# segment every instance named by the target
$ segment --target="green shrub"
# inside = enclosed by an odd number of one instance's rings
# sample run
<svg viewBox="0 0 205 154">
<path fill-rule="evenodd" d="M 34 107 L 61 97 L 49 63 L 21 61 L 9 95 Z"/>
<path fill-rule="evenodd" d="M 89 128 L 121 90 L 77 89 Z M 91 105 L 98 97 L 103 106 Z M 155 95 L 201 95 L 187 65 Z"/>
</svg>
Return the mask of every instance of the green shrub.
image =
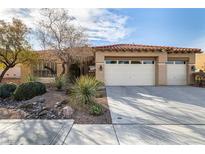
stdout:
<svg viewBox="0 0 205 154">
<path fill-rule="evenodd" d="M 19 100 L 27 100 L 32 98 L 36 96 L 44 94 L 46 91 L 46 87 L 43 83 L 37 82 L 26 82 L 28 83 L 24 83 L 18 86 L 16 90 L 14 92 L 14 99 Z"/>
<path fill-rule="evenodd" d="M 71 90 L 71 96 L 73 99 L 74 100 L 80 103 L 82 103 L 87 104 L 94 103 L 94 99 L 96 95 L 98 89 L 102 84 L 101 82 L 97 80 L 93 77 L 89 76 L 81 76 L 80 78 L 76 79 L 76 81 L 74 85 Z"/>
<path fill-rule="evenodd" d="M 98 104 L 95 104 L 91 106 L 90 110 L 90 114 L 95 115 L 101 115 L 103 113 L 102 106 Z"/>
<path fill-rule="evenodd" d="M 6 98 L 11 96 L 17 87 L 16 84 L 12 83 L 3 83 L 5 84 L 1 84 L 0 87 L 0 97 L 2 98 Z"/>
<path fill-rule="evenodd" d="M 34 82 L 38 80 L 38 77 L 34 76 L 30 74 L 26 77 L 26 82 Z"/>
<path fill-rule="evenodd" d="M 65 84 L 65 80 L 64 76 L 60 76 L 62 77 L 56 77 L 55 80 L 55 85 L 58 90 L 61 90 Z"/>
</svg>

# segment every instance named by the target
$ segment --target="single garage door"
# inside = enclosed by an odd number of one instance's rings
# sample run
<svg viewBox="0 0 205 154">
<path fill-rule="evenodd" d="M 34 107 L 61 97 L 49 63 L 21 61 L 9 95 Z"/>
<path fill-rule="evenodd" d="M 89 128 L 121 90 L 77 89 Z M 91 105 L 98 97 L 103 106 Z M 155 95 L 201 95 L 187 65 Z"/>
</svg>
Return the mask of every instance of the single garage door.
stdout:
<svg viewBox="0 0 205 154">
<path fill-rule="evenodd" d="M 187 83 L 187 69 L 186 62 L 184 61 L 168 61 L 167 64 L 167 85 L 186 85 Z"/>
<path fill-rule="evenodd" d="M 148 85 L 155 85 L 155 67 L 154 60 L 105 60 L 105 83 L 106 85 L 119 86 L 133 86 L 137 85 L 141 86 Z"/>
</svg>

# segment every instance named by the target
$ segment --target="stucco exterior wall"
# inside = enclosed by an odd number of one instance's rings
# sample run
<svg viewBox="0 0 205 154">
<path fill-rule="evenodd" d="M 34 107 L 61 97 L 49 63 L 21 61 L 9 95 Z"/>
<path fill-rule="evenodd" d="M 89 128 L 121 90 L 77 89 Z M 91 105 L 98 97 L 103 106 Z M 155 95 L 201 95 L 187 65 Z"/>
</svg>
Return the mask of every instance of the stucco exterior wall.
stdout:
<svg viewBox="0 0 205 154">
<path fill-rule="evenodd" d="M 200 53 L 202 54 L 196 54 L 196 67 L 197 69 L 205 71 L 205 53 Z"/>
<path fill-rule="evenodd" d="M 155 77 L 156 81 L 155 80 L 156 84 L 157 85 L 166 85 L 167 81 L 167 70 L 166 65 L 167 57 L 167 53 L 165 52 L 163 53 L 159 53 L 157 58 L 156 65 L 156 69 L 155 71 L 156 75 L 156 79 Z"/>
<path fill-rule="evenodd" d="M 167 60 L 183 60 L 187 61 L 187 84 L 191 84 L 192 83 L 191 74 L 193 73 L 192 66 L 196 65 L 195 64 L 195 54 L 193 53 L 185 53 L 169 54 L 165 52 L 140 52 L 117 52 L 111 51 L 113 52 L 107 51 L 98 51 L 95 53 L 96 71 L 96 79 L 97 79 L 104 82 L 104 75 L 105 77 L 104 70 L 104 61 L 106 57 L 115 58 L 120 58 L 124 57 L 129 58 L 154 58 L 156 62 L 156 68 L 155 72 L 156 72 L 155 76 L 156 82 L 155 80 L 156 85 L 166 85 L 167 83 L 167 68 L 166 64 Z"/>
<path fill-rule="evenodd" d="M 21 83 L 25 81 L 27 76 L 31 73 L 31 70 L 30 66 L 24 64 L 23 66 L 23 64 L 19 64 L 15 67 L 20 67 L 20 72 L 21 70 L 20 77 L 13 78 L 9 77 L 4 77 L 2 81 L 2 82 L 6 82 L 9 83 L 7 82 L 17 83 L 17 84 Z"/>
</svg>

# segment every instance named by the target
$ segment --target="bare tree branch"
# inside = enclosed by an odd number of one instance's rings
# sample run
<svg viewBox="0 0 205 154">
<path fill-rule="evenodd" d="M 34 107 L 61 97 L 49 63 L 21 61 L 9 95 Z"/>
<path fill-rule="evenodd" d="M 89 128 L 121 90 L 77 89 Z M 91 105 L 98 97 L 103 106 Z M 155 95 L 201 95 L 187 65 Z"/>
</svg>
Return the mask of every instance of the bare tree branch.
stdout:
<svg viewBox="0 0 205 154">
<path fill-rule="evenodd" d="M 88 48 L 88 40 L 86 35 L 84 29 L 79 26 L 77 27 L 72 24 L 72 21 L 76 19 L 75 18 L 71 16 L 68 15 L 68 10 L 64 9 L 41 9 L 41 13 L 42 17 L 40 21 L 38 21 L 38 25 L 40 33 L 44 33 L 45 34 L 40 34 L 44 36 L 39 38 L 43 44 L 44 44 L 47 49 L 53 49 L 60 60 L 62 60 L 63 64 L 66 64 L 68 69 L 71 63 L 77 61 L 79 62 L 86 61 L 88 57 L 94 56 L 93 55 L 93 51 L 92 53 L 91 48 Z M 63 72 L 65 72 L 65 68 L 62 64 Z"/>
</svg>

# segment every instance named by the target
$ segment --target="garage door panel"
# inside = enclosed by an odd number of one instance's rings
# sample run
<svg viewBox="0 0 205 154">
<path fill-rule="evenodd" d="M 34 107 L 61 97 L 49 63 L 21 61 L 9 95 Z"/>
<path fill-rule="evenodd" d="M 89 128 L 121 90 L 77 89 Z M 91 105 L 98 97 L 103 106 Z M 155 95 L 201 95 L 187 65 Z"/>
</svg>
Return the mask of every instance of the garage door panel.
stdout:
<svg viewBox="0 0 205 154">
<path fill-rule="evenodd" d="M 155 83 L 155 65 L 153 64 L 105 64 L 105 81 L 106 85 L 134 85 L 154 85 Z"/>
<path fill-rule="evenodd" d="M 186 66 L 185 64 L 167 64 L 167 85 L 186 85 L 187 83 L 187 77 L 186 79 L 187 75 Z"/>
</svg>

